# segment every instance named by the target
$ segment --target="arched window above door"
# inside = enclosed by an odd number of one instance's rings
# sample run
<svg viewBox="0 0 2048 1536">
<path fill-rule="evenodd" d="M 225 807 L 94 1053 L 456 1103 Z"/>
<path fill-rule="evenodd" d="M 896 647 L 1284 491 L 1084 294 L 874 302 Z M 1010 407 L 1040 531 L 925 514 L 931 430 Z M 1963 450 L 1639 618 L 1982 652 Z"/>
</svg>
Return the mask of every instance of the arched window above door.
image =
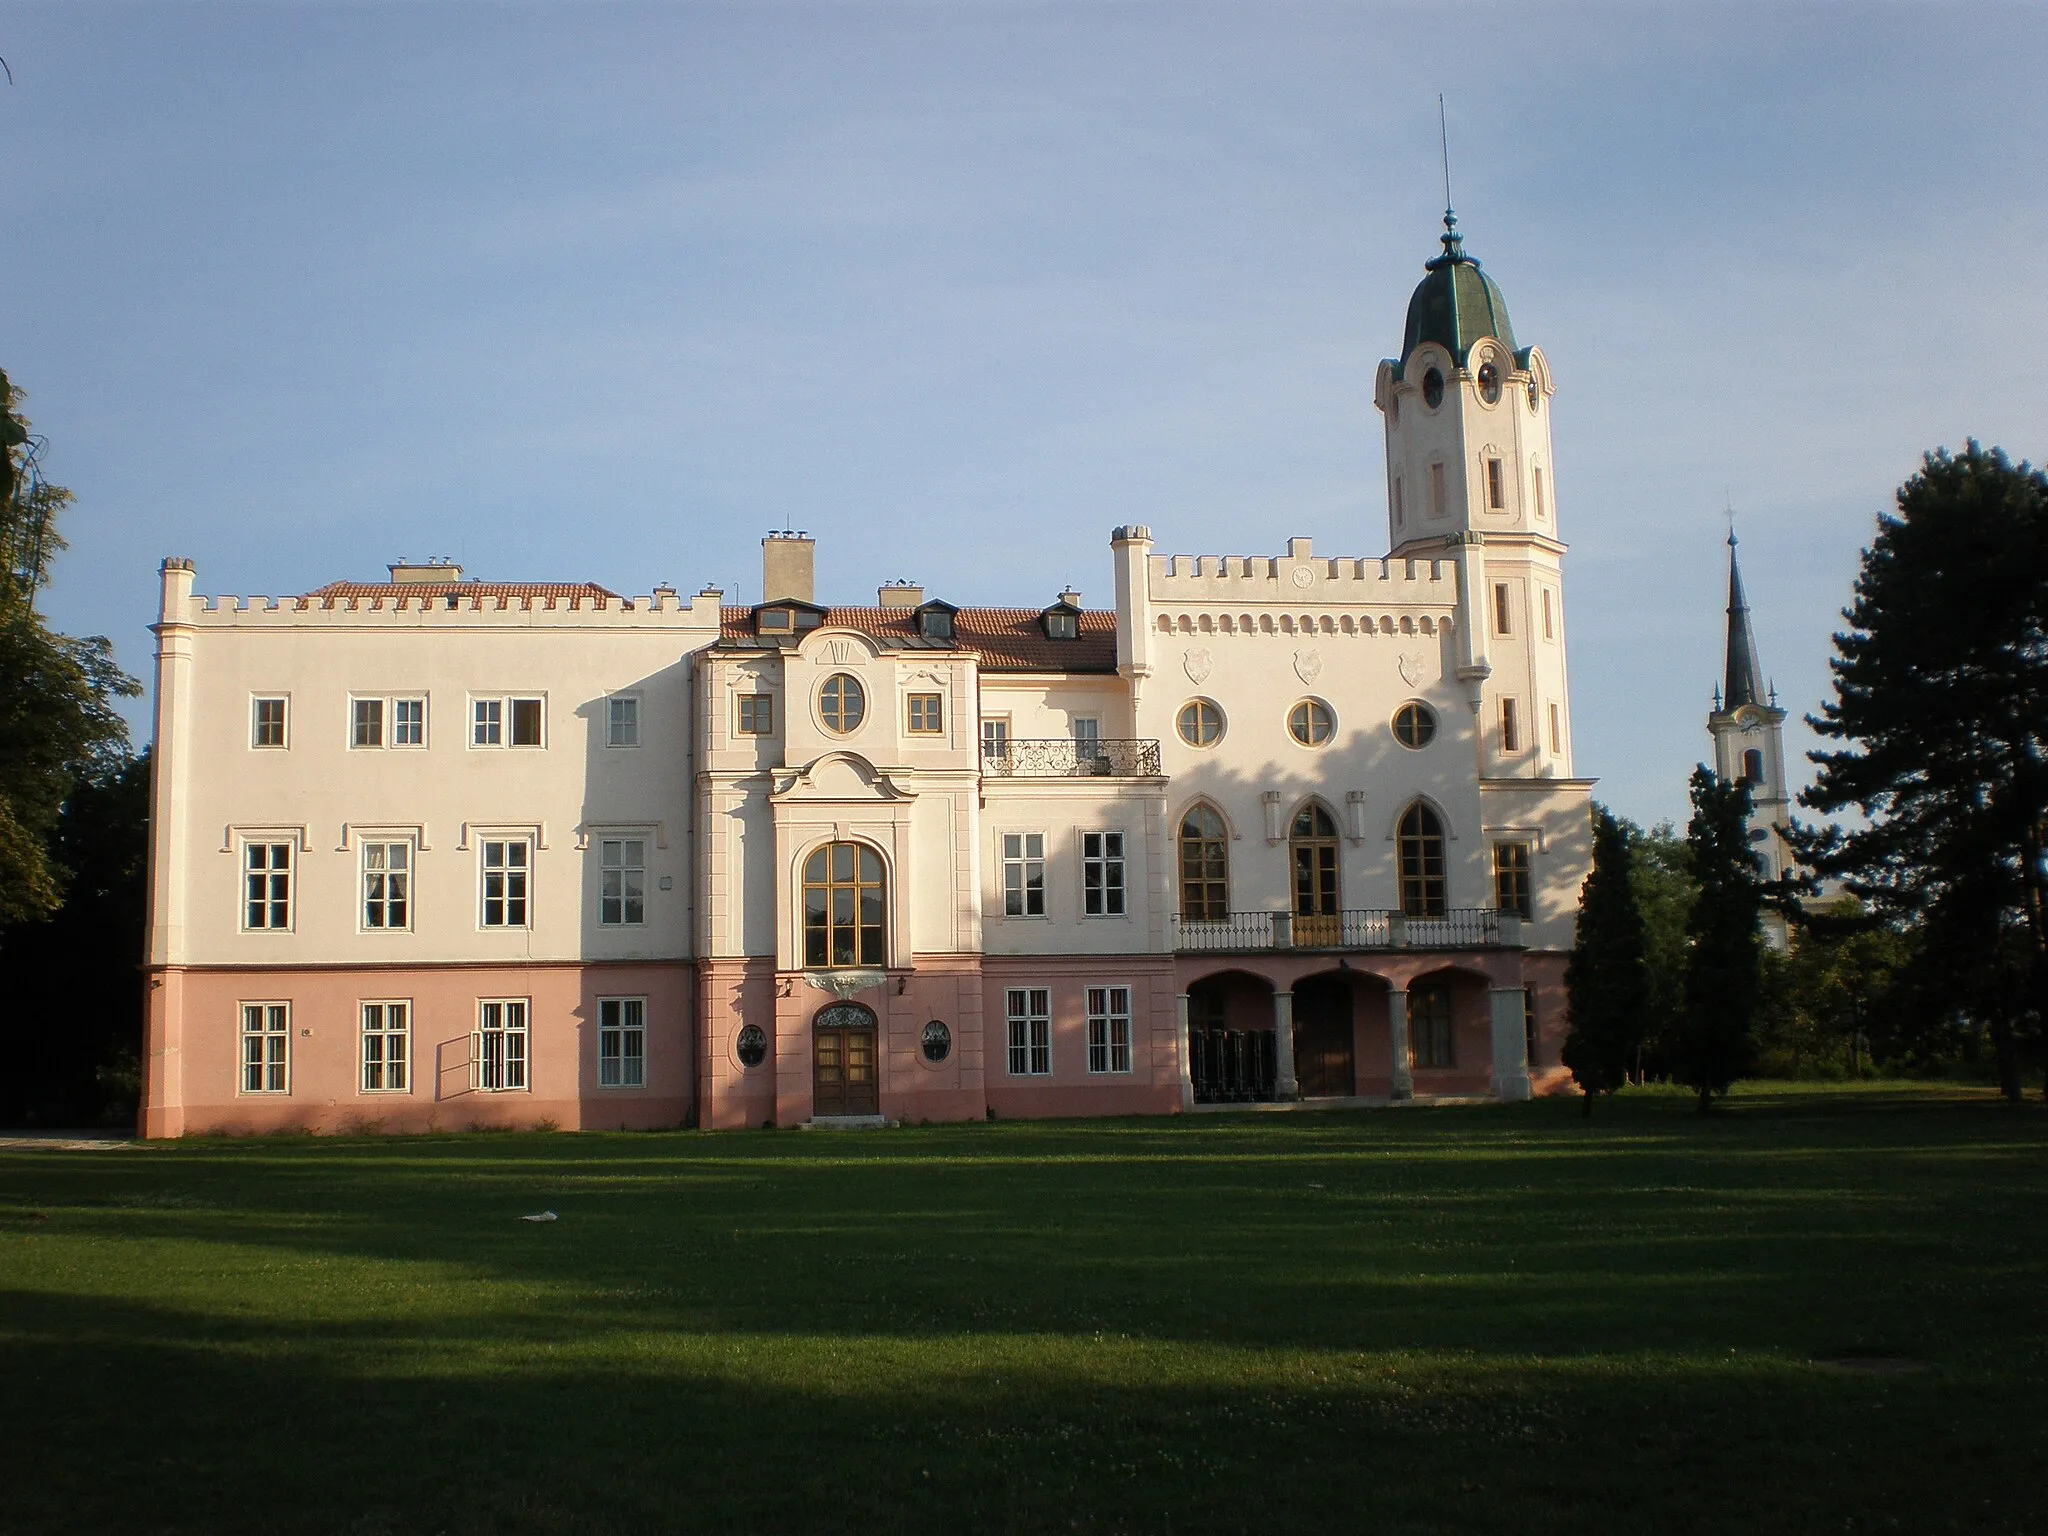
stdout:
<svg viewBox="0 0 2048 1536">
<path fill-rule="evenodd" d="M 843 968 L 885 965 L 885 879 L 880 854 L 863 844 L 837 841 L 816 849 L 805 862 L 802 882 L 804 961 L 806 968 Z"/>
<path fill-rule="evenodd" d="M 1401 909 L 1407 917 L 1442 917 L 1447 905 L 1443 822 L 1429 806 L 1418 800 L 1401 815 L 1397 830 Z"/>
<path fill-rule="evenodd" d="M 1333 945 L 1337 942 L 1340 907 L 1337 826 L 1323 805 L 1311 801 L 1297 812 L 1291 824 L 1289 846 L 1292 876 L 1295 943 L 1307 946 Z"/>
<path fill-rule="evenodd" d="M 1186 812 L 1180 827 L 1181 916 L 1188 920 L 1220 920 L 1228 916 L 1228 867 L 1227 832 L 1220 815 L 1211 806 L 1198 804 Z"/>
</svg>

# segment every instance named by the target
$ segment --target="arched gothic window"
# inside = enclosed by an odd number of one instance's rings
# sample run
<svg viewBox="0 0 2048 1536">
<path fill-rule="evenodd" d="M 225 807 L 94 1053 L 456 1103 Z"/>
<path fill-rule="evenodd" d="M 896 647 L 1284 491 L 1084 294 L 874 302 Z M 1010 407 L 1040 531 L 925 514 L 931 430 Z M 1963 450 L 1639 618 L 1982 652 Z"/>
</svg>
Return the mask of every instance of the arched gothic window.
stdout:
<svg viewBox="0 0 2048 1536">
<path fill-rule="evenodd" d="M 836 842 L 815 850 L 806 861 L 803 874 L 804 964 L 810 968 L 878 966 L 884 965 L 884 876 L 881 858 L 873 849 L 851 842 Z"/>
<path fill-rule="evenodd" d="M 1185 815 L 1180 830 L 1181 914 L 1185 920 L 1220 920 L 1228 916 L 1228 895 L 1227 834 L 1221 818 L 1210 806 L 1196 805 Z"/>
<path fill-rule="evenodd" d="M 1294 935 L 1295 943 L 1312 947 L 1337 944 L 1340 912 L 1337 827 L 1326 809 L 1313 802 L 1302 807 L 1292 822 L 1290 842 L 1293 882 Z"/>
<path fill-rule="evenodd" d="M 1440 818 L 1426 805 L 1418 801 L 1402 814 L 1397 831 L 1401 907 L 1407 917 L 1443 917 L 1446 910 L 1446 888 L 1444 834 Z"/>
</svg>

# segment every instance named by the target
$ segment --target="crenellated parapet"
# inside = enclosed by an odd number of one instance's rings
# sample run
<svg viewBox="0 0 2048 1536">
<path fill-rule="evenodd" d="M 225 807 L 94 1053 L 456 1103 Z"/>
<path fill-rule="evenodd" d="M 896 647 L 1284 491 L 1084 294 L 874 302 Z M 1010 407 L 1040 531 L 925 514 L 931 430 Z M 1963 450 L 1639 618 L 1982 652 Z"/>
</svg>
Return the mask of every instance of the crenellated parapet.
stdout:
<svg viewBox="0 0 2048 1536">
<path fill-rule="evenodd" d="M 282 596 L 256 595 L 205 595 L 175 590 L 191 581 L 190 563 L 166 563 L 167 583 L 161 618 L 167 624 L 214 628 L 473 628 L 477 627 L 719 630 L 722 592 L 711 588 L 687 598 L 667 587 L 639 597 L 626 597 L 596 589 L 552 590 L 539 586 L 527 591 L 472 583 L 473 589 L 437 590 L 396 584 L 378 589 Z"/>
</svg>

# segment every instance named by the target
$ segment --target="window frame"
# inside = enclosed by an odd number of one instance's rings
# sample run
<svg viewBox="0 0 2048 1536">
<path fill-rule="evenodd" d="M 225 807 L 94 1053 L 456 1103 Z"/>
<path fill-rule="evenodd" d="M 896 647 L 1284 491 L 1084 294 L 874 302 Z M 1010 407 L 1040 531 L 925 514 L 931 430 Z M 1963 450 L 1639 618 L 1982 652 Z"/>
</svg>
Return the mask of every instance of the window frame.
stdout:
<svg viewBox="0 0 2048 1536">
<path fill-rule="evenodd" d="M 873 845 L 851 839 L 837 839 L 819 844 L 805 854 L 798 882 L 800 932 L 805 970 L 881 968 L 887 966 L 889 951 L 889 865 Z M 851 960 L 836 959 L 838 936 L 850 930 L 852 937 Z M 842 847 L 852 851 L 852 873 L 840 876 L 835 852 Z M 852 891 L 850 917 L 841 920 L 837 892 Z M 823 923 L 813 921 L 812 891 L 823 892 Z M 866 922 L 864 893 L 873 889 L 876 922 Z M 872 858 L 876 870 L 872 881 L 865 878 L 862 864 Z M 814 877 L 813 866 L 821 857 L 824 861 L 822 879 Z M 821 946 L 814 946 L 814 937 L 822 940 Z M 872 931 L 872 954 L 868 942 Z M 821 957 L 813 961 L 814 950 Z"/>
<path fill-rule="evenodd" d="M 1486 483 L 1489 511 L 1507 512 L 1505 472 L 1505 464 L 1502 458 L 1490 455 L 1486 460 Z"/>
<path fill-rule="evenodd" d="M 906 734 L 916 736 L 942 737 L 945 733 L 944 724 L 943 692 L 922 690 L 906 694 Z"/>
<path fill-rule="evenodd" d="M 1499 716 L 1500 748 L 1503 755 L 1519 755 L 1523 749 L 1519 727 L 1518 699 L 1512 695 L 1503 695 L 1499 700 Z"/>
<path fill-rule="evenodd" d="M 1317 697 L 1304 697 L 1290 707 L 1287 717 L 1287 728 L 1290 739 L 1297 745 L 1308 750 L 1320 750 L 1328 746 L 1336 735 L 1336 719 L 1334 711 L 1325 701 Z M 1319 716 L 1323 728 L 1321 736 L 1316 736 L 1315 728 Z M 1297 717 L 1300 717 L 1301 729 L 1297 729 Z"/>
<path fill-rule="evenodd" d="M 386 713 L 386 701 L 383 695 L 360 695 L 351 693 L 350 700 L 348 745 L 350 750 L 382 750 L 386 745 L 385 719 Z"/>
<path fill-rule="evenodd" d="M 641 725 L 642 695 L 636 692 L 609 693 L 606 697 L 606 730 L 605 743 L 607 750 L 637 750 L 642 746 Z M 627 727 L 624 734 L 628 739 L 622 739 L 621 724 Z"/>
<path fill-rule="evenodd" d="M 1087 1071 L 1092 1075 L 1127 1075 L 1134 1070 L 1132 988 L 1126 985 L 1088 985 L 1084 995 L 1087 1024 Z"/>
<path fill-rule="evenodd" d="M 471 750 L 545 751 L 548 741 L 546 692 L 471 694 L 469 745 Z M 533 706 L 537 738 L 531 741 L 518 740 L 521 706 Z M 495 710 L 488 727 L 496 735 L 496 740 L 479 740 L 479 733 L 485 729 L 482 711 Z"/>
<path fill-rule="evenodd" d="M 1439 982 L 1420 987 L 1410 987 L 1408 996 L 1409 1052 L 1411 1070 L 1455 1070 L 1457 1063 L 1455 1006 L 1450 987 Z M 1432 999 L 1428 1009 L 1418 1007 L 1418 998 Z M 1425 1052 L 1425 1025 L 1428 1031 L 1429 1050 Z"/>
<path fill-rule="evenodd" d="M 1548 718 L 1550 751 L 1554 754 L 1562 754 L 1562 735 L 1561 710 L 1559 704 L 1553 701 L 1548 704 Z"/>
<path fill-rule="evenodd" d="M 257 833 L 239 836 L 240 931 L 246 933 L 292 932 L 295 927 L 297 854 L 302 851 L 294 838 Z M 250 852 L 258 847 L 266 850 L 264 864 L 251 864 Z M 264 894 L 252 897 L 252 879 L 262 877 Z M 251 922 L 252 908 L 262 909 L 264 921 Z M 272 862 L 278 849 L 287 854 L 282 866 Z M 282 921 L 271 920 L 280 904 L 283 908 Z M 277 896 L 281 881 L 282 896 Z"/>
<path fill-rule="evenodd" d="M 602 929 L 646 927 L 646 905 L 649 838 L 643 833 L 598 838 L 598 923 Z M 607 916 L 608 906 L 615 902 L 618 916 Z M 629 850 L 638 849 L 638 863 L 632 861 Z M 618 875 L 616 896 L 612 891 L 614 873 Z M 636 872 L 639 878 L 636 893 L 631 878 Z M 612 862 L 612 852 L 618 849 L 618 862 Z M 638 916 L 633 915 L 637 902 Z"/>
<path fill-rule="evenodd" d="M 597 1067 L 596 1086 L 603 1091 L 638 1091 L 647 1088 L 646 1026 L 647 998 L 644 994 L 597 998 Z M 608 1063 L 615 1069 L 615 1080 L 606 1081 Z M 616 1036 L 617 1050 L 607 1053 L 611 1036 Z M 637 1079 L 627 1081 L 628 1069 L 637 1069 Z M 637 1040 L 638 1052 L 628 1051 L 628 1044 Z"/>
<path fill-rule="evenodd" d="M 483 931 L 531 931 L 533 927 L 533 885 L 535 838 L 529 833 L 479 837 L 478 844 L 479 897 L 478 926 Z M 504 876 L 503 886 L 497 898 L 491 895 L 491 877 L 494 872 Z M 494 899 L 503 904 L 504 915 L 496 923 L 489 920 Z M 490 859 L 493 847 L 504 850 L 504 861 L 494 867 Z M 515 863 L 510 860 L 510 851 L 515 848 L 523 850 L 523 858 Z M 509 915 L 516 901 L 521 915 L 520 921 L 512 922 Z M 519 894 L 512 894 L 515 883 Z"/>
<path fill-rule="evenodd" d="M 855 675 L 845 671 L 838 671 L 831 674 L 821 682 L 817 696 L 817 711 L 820 724 L 830 735 L 847 737 L 857 733 L 867 721 L 865 687 Z M 851 712 L 849 716 L 847 691 L 851 688 Z"/>
<path fill-rule="evenodd" d="M 1119 919 L 1129 916 L 1127 834 L 1121 829 L 1084 829 L 1081 833 L 1082 916 L 1091 919 Z"/>
<path fill-rule="evenodd" d="M 1398 906 L 1403 916 L 1410 919 L 1439 919 L 1449 912 L 1448 832 L 1440 812 L 1419 798 L 1406 806 L 1396 824 L 1396 863 Z"/>
<path fill-rule="evenodd" d="M 1183 921 L 1221 921 L 1228 918 L 1230 909 L 1230 830 L 1219 809 L 1205 801 L 1199 801 L 1185 809 L 1175 828 L 1175 861 L 1178 880 L 1178 910 Z M 1201 827 L 1198 836 L 1190 837 L 1187 829 L 1197 815 L 1207 816 L 1214 824 L 1214 831 Z M 1190 911 L 1189 890 L 1197 887 L 1201 890 L 1200 911 Z M 1199 850 L 1200 868 L 1191 876 L 1189 867 L 1190 845 Z"/>
<path fill-rule="evenodd" d="M 290 1096 L 292 1059 L 291 1006 L 290 1000 L 261 999 L 237 1001 L 237 1096 L 272 1097 Z M 249 1028 L 252 1015 L 261 1019 L 266 1027 L 255 1031 Z M 250 1054 L 250 1042 L 258 1042 L 258 1053 L 253 1060 Z M 251 1086 L 252 1072 L 257 1078 L 256 1086 Z"/>
<path fill-rule="evenodd" d="M 1007 714 L 997 715 L 981 715 L 979 723 L 980 754 L 983 760 L 1007 761 L 1010 750 L 1012 717 Z M 993 740 L 995 750 L 991 750 Z"/>
<path fill-rule="evenodd" d="M 1046 895 L 1047 835 L 1042 829 L 1000 832 L 999 857 L 1003 879 L 1003 917 L 1038 920 L 1048 916 Z"/>
<path fill-rule="evenodd" d="M 1398 705 L 1390 719 L 1390 730 L 1398 744 L 1411 751 L 1423 751 L 1433 744 L 1440 732 L 1440 719 L 1433 707 L 1419 699 L 1409 699 Z M 1404 721 L 1414 721 L 1413 726 L 1404 726 Z M 1416 736 L 1415 740 L 1408 739 L 1410 735 Z"/>
<path fill-rule="evenodd" d="M 769 692 L 751 692 L 735 694 L 734 735 L 750 737 L 772 736 L 774 732 L 774 694 Z"/>
<path fill-rule="evenodd" d="M 358 1060 L 357 1091 L 359 1095 L 391 1096 L 411 1094 L 413 1075 L 411 1071 L 413 1007 L 411 999 L 378 999 L 359 999 L 358 1008 Z M 386 1080 L 373 1085 L 370 1080 L 373 1065 Z M 373 1064 L 369 1046 L 374 1038 L 378 1046 L 378 1060 Z M 390 1053 L 394 1040 L 400 1043 L 403 1052 L 395 1058 Z M 379 1011 L 376 1026 L 372 1027 L 371 1014 L 372 1009 Z M 400 1021 L 395 1025 L 391 1022 L 393 1010 L 397 1010 Z M 400 1081 L 394 1084 L 390 1080 L 393 1066 Z"/>
<path fill-rule="evenodd" d="M 1204 751 L 1211 750 L 1221 743 L 1227 732 L 1227 718 L 1219 705 L 1205 695 L 1187 700 L 1176 712 L 1174 718 L 1176 734 L 1183 744 L 1195 750 Z M 1213 718 L 1214 726 L 1213 733 L 1204 738 L 1205 720 L 1204 711 Z M 1191 716 L 1195 731 L 1190 735 L 1189 724 Z"/>
<path fill-rule="evenodd" d="M 1497 581 L 1493 586 L 1493 602 L 1494 636 L 1499 637 L 1509 637 L 1513 635 L 1511 583 Z"/>
<path fill-rule="evenodd" d="M 1531 845 L 1522 839 L 1506 839 L 1493 843 L 1493 871 L 1496 910 L 1503 913 L 1512 913 L 1527 921 L 1533 919 L 1533 869 Z"/>
<path fill-rule="evenodd" d="M 1050 988 L 1019 987 L 1005 989 L 1006 1059 L 1007 1075 L 1013 1077 L 1050 1077 L 1052 1072 Z"/>
<path fill-rule="evenodd" d="M 252 694 L 250 696 L 250 721 L 248 741 L 249 749 L 255 751 L 287 751 L 290 746 L 290 694 Z M 278 705 L 277 740 L 273 742 L 262 740 L 262 712 L 264 705 Z"/>
<path fill-rule="evenodd" d="M 478 998 L 477 1022 L 472 1034 L 471 1065 L 471 1090 L 486 1093 L 532 1093 L 532 1014 L 530 997 Z M 493 1033 L 501 1037 L 500 1055 L 496 1064 L 500 1081 L 489 1081 L 492 1065 L 487 1055 L 489 1040 Z M 497 1025 L 490 1023 L 492 1009 L 499 1009 Z M 517 1024 L 510 1022 L 516 1009 Z M 517 1051 L 511 1050 L 516 1041 Z"/>
<path fill-rule="evenodd" d="M 357 862 L 358 882 L 357 920 L 359 933 L 411 932 L 413 928 L 415 875 L 417 868 L 417 841 L 410 837 L 381 835 L 360 839 Z M 387 920 L 394 903 L 402 907 L 404 919 L 401 923 L 373 923 L 369 920 L 372 909 L 371 882 L 374 877 L 382 877 L 385 894 L 375 899 L 382 907 Z M 392 848 L 404 849 L 404 861 L 396 866 L 386 863 L 373 871 L 370 861 L 372 849 L 382 850 L 387 862 Z M 395 898 L 390 893 L 395 873 L 401 888 Z"/>
</svg>

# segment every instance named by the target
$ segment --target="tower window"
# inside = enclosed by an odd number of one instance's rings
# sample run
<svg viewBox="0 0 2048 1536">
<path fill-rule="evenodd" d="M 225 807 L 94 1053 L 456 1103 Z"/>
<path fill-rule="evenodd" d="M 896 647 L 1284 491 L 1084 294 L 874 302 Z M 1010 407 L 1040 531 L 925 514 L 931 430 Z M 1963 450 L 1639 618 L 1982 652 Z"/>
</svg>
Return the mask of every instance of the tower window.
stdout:
<svg viewBox="0 0 2048 1536">
<path fill-rule="evenodd" d="M 1496 458 L 1489 458 L 1486 462 L 1489 507 L 1493 510 L 1505 510 L 1505 485 L 1503 460 Z"/>
<path fill-rule="evenodd" d="M 1742 763 L 1742 783 L 1752 786 L 1760 785 L 1764 778 L 1764 765 L 1762 752 L 1756 748 L 1744 751 Z"/>
<path fill-rule="evenodd" d="M 1430 409 L 1435 409 L 1442 403 L 1445 385 L 1444 377 L 1438 369 L 1433 367 L 1425 372 L 1422 384 L 1422 389 L 1425 402 Z"/>
<path fill-rule="evenodd" d="M 1561 710 L 1555 702 L 1548 705 L 1548 715 L 1550 750 L 1554 753 L 1562 753 Z"/>
<path fill-rule="evenodd" d="M 1533 478 L 1535 513 L 1538 520 L 1542 520 L 1547 516 L 1544 477 L 1544 471 L 1539 466 L 1533 470 Z"/>
<path fill-rule="evenodd" d="M 1500 731 L 1501 749 L 1504 754 L 1511 754 L 1520 751 L 1517 701 L 1511 697 L 1503 697 L 1500 702 Z"/>
<path fill-rule="evenodd" d="M 1501 386 L 1499 370 L 1493 362 L 1487 362 L 1480 367 L 1478 374 L 1479 388 L 1482 400 L 1489 405 L 1497 404 L 1501 395 Z"/>
<path fill-rule="evenodd" d="M 1511 634 L 1510 613 L 1510 590 L 1508 584 L 1502 583 L 1494 586 L 1494 607 L 1495 631 L 1497 635 L 1504 636 Z"/>
<path fill-rule="evenodd" d="M 1554 639 L 1553 595 L 1548 587 L 1541 589 L 1541 599 L 1543 635 L 1546 640 Z"/>
<path fill-rule="evenodd" d="M 1444 466 L 1440 463 L 1434 463 L 1429 466 L 1430 500 L 1430 517 L 1435 518 L 1445 517 L 1447 504 Z"/>
</svg>

